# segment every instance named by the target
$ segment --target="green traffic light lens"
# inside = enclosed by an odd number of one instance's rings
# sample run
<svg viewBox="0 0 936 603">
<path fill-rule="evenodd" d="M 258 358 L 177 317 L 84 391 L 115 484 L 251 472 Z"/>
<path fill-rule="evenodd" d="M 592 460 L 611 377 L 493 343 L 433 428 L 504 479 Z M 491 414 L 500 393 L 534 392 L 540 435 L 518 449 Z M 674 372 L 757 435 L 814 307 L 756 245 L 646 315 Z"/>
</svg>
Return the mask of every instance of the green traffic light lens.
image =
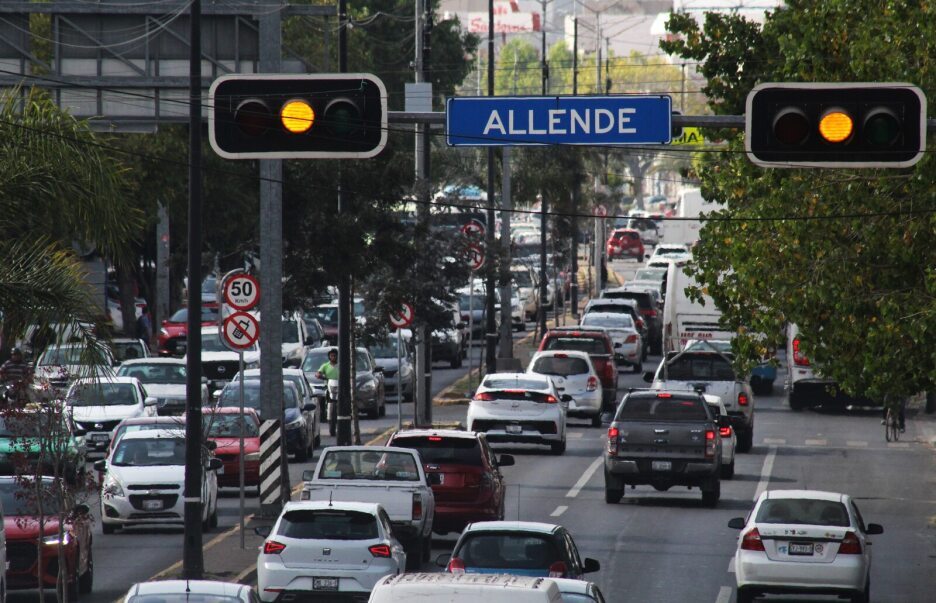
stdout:
<svg viewBox="0 0 936 603">
<path fill-rule="evenodd" d="M 349 136 L 358 132 L 363 126 L 363 121 L 361 112 L 357 105 L 349 99 L 344 98 L 340 98 L 332 101 L 326 108 L 324 114 L 323 122 L 333 134 L 340 136 Z"/>
<path fill-rule="evenodd" d="M 242 102 L 237 108 L 235 112 L 235 121 L 237 126 L 243 134 L 250 136 L 261 136 L 267 132 L 274 122 L 273 115 L 270 109 L 264 102 L 254 99 L 250 99 Z"/>
<path fill-rule="evenodd" d="M 889 109 L 882 108 L 870 112 L 865 121 L 864 128 L 864 134 L 867 141 L 872 144 L 883 146 L 892 145 L 898 138 L 901 132 L 901 128 L 900 121 L 895 113 Z"/>
<path fill-rule="evenodd" d="M 782 143 L 788 145 L 801 145 L 806 141 L 810 133 L 810 122 L 806 115 L 801 109 L 793 107 L 789 107 L 780 111 L 774 120 L 773 127 L 773 132 L 776 139 Z"/>
</svg>

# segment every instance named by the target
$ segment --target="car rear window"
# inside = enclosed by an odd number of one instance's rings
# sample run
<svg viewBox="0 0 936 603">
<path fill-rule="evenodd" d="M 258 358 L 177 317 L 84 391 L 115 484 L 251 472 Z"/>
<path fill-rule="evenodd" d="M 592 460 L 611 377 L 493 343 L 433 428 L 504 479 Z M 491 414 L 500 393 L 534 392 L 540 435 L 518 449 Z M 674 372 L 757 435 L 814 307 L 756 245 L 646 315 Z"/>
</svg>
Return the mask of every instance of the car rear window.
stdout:
<svg viewBox="0 0 936 603">
<path fill-rule="evenodd" d="M 535 361 L 531 371 L 539 374 L 559 376 L 565 377 L 571 375 L 577 375 L 590 373 L 588 363 L 585 359 L 576 357 L 560 356 L 542 356 Z"/>
<path fill-rule="evenodd" d="M 343 510 L 298 510 L 288 512 L 284 514 L 277 530 L 278 535 L 291 538 L 302 539 L 347 540 L 366 540 L 375 539 L 379 536 L 376 516 L 367 513 Z"/>
<path fill-rule="evenodd" d="M 720 355 L 714 354 L 705 354 L 704 356 L 684 354 L 668 364 L 666 376 L 668 380 L 692 380 L 715 381 L 735 381 L 735 373 L 730 363 Z"/>
<path fill-rule="evenodd" d="M 372 450 L 344 450 L 338 449 L 327 452 L 321 464 L 319 479 L 364 480 L 395 481 L 419 481 L 418 469 L 412 453 L 387 451 L 376 448 Z"/>
<path fill-rule="evenodd" d="M 626 398 L 619 408 L 617 413 L 616 420 L 693 420 L 704 421 L 710 418 L 706 411 L 705 403 L 698 399 L 679 397 L 652 397 L 642 396 Z"/>
<path fill-rule="evenodd" d="M 549 337 L 543 347 L 544 350 L 559 350 L 580 351 L 592 354 L 607 354 L 609 351 L 604 340 L 592 337 L 560 337 Z"/>
<path fill-rule="evenodd" d="M 587 311 L 589 313 L 630 313 L 634 311 L 631 306 L 623 304 L 609 304 L 595 303 L 588 306 Z"/>
<path fill-rule="evenodd" d="M 603 297 L 610 299 L 631 299 L 637 301 L 639 306 L 644 309 L 648 309 L 652 308 L 652 301 L 650 294 L 641 292 L 631 291 L 612 291 L 604 294 Z"/>
<path fill-rule="evenodd" d="M 504 389 L 527 390 L 539 390 L 546 389 L 548 386 L 544 379 L 531 379 L 515 378 L 505 379 L 487 378 L 483 383 L 484 387 L 490 389 Z"/>
<path fill-rule="evenodd" d="M 760 506 L 755 521 L 759 523 L 815 525 L 824 526 L 848 527 L 850 522 L 845 505 L 837 501 L 833 501 L 810 499 L 767 499 Z"/>
<path fill-rule="evenodd" d="M 551 539 L 544 535 L 516 532 L 514 533 L 488 533 L 468 534 L 454 555 L 462 559 L 466 567 L 475 568 L 526 570 L 547 570 L 553 563 L 563 560 Z"/>
<path fill-rule="evenodd" d="M 473 438 L 434 436 L 416 437 L 395 437 L 388 445 L 393 446 L 418 450 L 423 464 L 453 464 L 483 467 L 481 452 L 477 439 Z"/>
</svg>

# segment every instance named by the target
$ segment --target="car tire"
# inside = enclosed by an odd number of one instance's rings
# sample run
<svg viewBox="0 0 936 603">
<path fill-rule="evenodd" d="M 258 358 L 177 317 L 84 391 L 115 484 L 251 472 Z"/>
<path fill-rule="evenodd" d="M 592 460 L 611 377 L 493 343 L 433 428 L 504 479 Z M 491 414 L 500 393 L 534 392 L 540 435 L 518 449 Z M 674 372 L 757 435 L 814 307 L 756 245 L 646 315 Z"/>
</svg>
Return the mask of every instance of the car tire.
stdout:
<svg viewBox="0 0 936 603">
<path fill-rule="evenodd" d="M 524 332 L 527 330 L 525 321 L 521 323 L 518 328 L 518 331 L 523 332 Z"/>
<path fill-rule="evenodd" d="M 794 392 L 790 392 L 788 399 L 788 403 L 791 410 L 798 412 L 805 408 L 805 404 L 801 397 Z"/>
<path fill-rule="evenodd" d="M 641 352 L 641 360 L 647 360 L 649 352 L 649 349 L 645 346 L 643 346 Z"/>
<path fill-rule="evenodd" d="M 863 591 L 853 594 L 850 599 L 852 603 L 869 603 L 870 599 L 870 577 L 867 577 L 865 585 Z"/>
<path fill-rule="evenodd" d="M 115 533 L 117 528 L 115 525 L 104 523 L 102 521 L 101 525 L 103 534 L 107 535 Z"/>
<path fill-rule="evenodd" d="M 596 415 L 591 418 L 591 422 L 590 423 L 592 427 L 600 427 L 602 423 L 602 413 L 599 411 Z"/>
<path fill-rule="evenodd" d="M 642 373 L 643 369 L 642 365 L 642 361 L 637 363 L 632 367 L 632 371 L 634 374 L 638 374 Z"/>
<path fill-rule="evenodd" d="M 302 444 L 299 449 L 295 452 L 295 460 L 298 462 L 306 462 L 308 459 L 308 447 Z"/>
<path fill-rule="evenodd" d="M 702 501 L 703 505 L 711 508 L 715 508 L 720 498 L 720 480 L 717 477 L 709 482 L 708 487 L 702 486 Z"/>
<path fill-rule="evenodd" d="M 424 553 L 424 539 L 418 536 L 409 543 L 410 545 L 406 551 L 406 570 L 409 571 L 419 570 L 421 566 L 422 560 Z"/>
<path fill-rule="evenodd" d="M 605 488 L 605 502 L 608 504 L 616 504 L 620 502 L 624 495 L 624 489 L 609 489 Z"/>
<path fill-rule="evenodd" d="M 925 414 L 931 414 L 936 412 L 936 392 L 926 392 L 926 399 L 924 409 Z"/>
<path fill-rule="evenodd" d="M 422 550 L 422 555 L 421 559 L 422 563 L 427 563 L 430 561 L 432 549 L 432 537 L 431 533 L 424 538 Z"/>
<path fill-rule="evenodd" d="M 76 574 L 73 579 L 66 581 L 67 597 L 69 601 L 77 601 L 79 596 L 78 576 Z"/>
<path fill-rule="evenodd" d="M 566 440 L 564 439 L 560 442 L 556 442 L 550 443 L 550 448 L 551 454 L 556 455 L 561 455 L 565 452 L 566 448 Z"/>
<path fill-rule="evenodd" d="M 450 368 L 455 369 L 462 367 L 462 358 L 460 353 L 456 353 L 456 355 L 451 359 L 450 364 Z"/>
<path fill-rule="evenodd" d="M 746 588 L 740 587 L 737 590 L 737 594 L 736 599 L 737 603 L 753 603 L 755 596 L 753 592 Z"/>
<path fill-rule="evenodd" d="M 738 431 L 738 436 L 737 451 L 743 453 L 749 452 L 753 446 L 753 423 L 749 428 Z"/>
<path fill-rule="evenodd" d="M 730 464 L 722 465 L 721 470 L 721 477 L 724 479 L 732 479 L 734 475 L 735 469 L 735 462 L 733 459 Z"/>
<path fill-rule="evenodd" d="M 88 561 L 87 570 L 78 577 L 78 590 L 79 594 L 88 594 L 92 592 L 94 575 L 93 568 L 93 546 L 91 546 L 92 542 L 89 540 Z"/>
</svg>

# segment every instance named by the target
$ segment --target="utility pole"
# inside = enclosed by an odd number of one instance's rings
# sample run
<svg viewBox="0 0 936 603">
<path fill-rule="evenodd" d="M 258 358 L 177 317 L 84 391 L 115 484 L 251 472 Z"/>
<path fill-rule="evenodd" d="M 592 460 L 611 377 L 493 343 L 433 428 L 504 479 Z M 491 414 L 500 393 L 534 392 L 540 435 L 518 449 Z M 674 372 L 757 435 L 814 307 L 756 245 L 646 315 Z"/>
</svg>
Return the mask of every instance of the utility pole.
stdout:
<svg viewBox="0 0 936 603">
<path fill-rule="evenodd" d="M 546 8 L 547 0 L 541 0 L 542 17 L 541 26 L 541 76 L 542 82 L 541 89 L 541 93 L 544 97 L 548 92 L 549 71 L 546 52 Z"/>
<path fill-rule="evenodd" d="M 346 269 L 340 274 L 338 286 L 339 292 L 338 314 L 339 382 L 336 432 L 338 445 L 352 445 L 352 396 L 353 388 L 351 336 L 352 320 L 351 277 Z M 347 72 L 347 27 L 348 21 L 347 0 L 339 0 L 338 5 L 338 50 L 339 72 L 343 73 Z M 349 202 L 345 193 L 345 176 L 344 171 L 339 164 L 338 209 L 339 217 L 349 214 Z"/>
<path fill-rule="evenodd" d="M 186 371 L 186 452 L 185 456 L 183 574 L 186 579 L 200 580 L 203 574 L 202 501 L 202 458 L 201 339 L 201 292 L 202 200 L 201 147 L 202 119 L 201 97 L 202 93 L 201 70 L 201 0 L 192 0 L 190 7 L 190 35 L 189 76 L 190 80 L 189 143 L 188 269 L 187 304 L 189 309 L 187 318 L 188 332 Z"/>
<path fill-rule="evenodd" d="M 578 317 L 578 242 L 579 234 L 577 214 L 579 203 L 580 176 L 575 176 L 572 194 L 572 210 L 571 227 L 572 233 L 571 256 L 571 274 L 570 295 L 571 315 L 576 321 Z M 574 29 L 573 38 L 573 95 L 577 95 L 578 87 L 577 83 L 578 51 L 578 20 L 576 16 L 573 20 Z"/>
<path fill-rule="evenodd" d="M 612 84 L 610 76 L 609 68 L 610 64 L 610 40 L 607 36 L 605 40 L 605 95 L 609 95 Z"/>
<path fill-rule="evenodd" d="M 496 371 L 496 346 L 497 342 L 494 289 L 496 284 L 495 280 L 494 261 L 489 261 L 486 267 L 486 284 L 485 365 L 487 373 L 492 373 Z M 494 167 L 495 158 L 493 146 L 487 148 L 487 211 L 486 248 L 490 253 L 495 247 L 494 231 L 496 226 L 495 208 Z M 494 96 L 495 81 L 494 40 L 494 0 L 488 0 L 488 96 Z"/>
<path fill-rule="evenodd" d="M 596 12 L 596 44 L 595 48 L 596 54 L 596 71 L 595 94 L 601 94 L 601 65 L 602 61 L 601 44 L 601 27 L 600 20 L 601 12 Z"/>
<path fill-rule="evenodd" d="M 540 244 L 539 296 L 538 313 L 538 327 L 541 337 L 545 335 L 547 328 L 546 299 L 548 290 L 547 285 L 548 277 L 546 271 L 547 218 L 547 203 L 546 198 L 541 192 L 538 196 L 540 201 L 541 208 L 540 213 L 540 225 L 541 229 Z"/>
<path fill-rule="evenodd" d="M 502 217 L 500 234 L 501 248 L 500 283 L 501 316 L 499 354 L 500 358 L 513 358 L 512 339 L 512 294 L 510 265 L 511 261 L 510 244 L 511 240 L 510 227 L 512 202 L 511 197 L 511 185 L 510 146 L 505 146 L 502 150 L 502 186 L 501 201 Z"/>
<path fill-rule="evenodd" d="M 573 30 L 573 95 L 577 95 L 577 80 L 578 73 L 577 69 L 578 65 L 578 21 L 577 17 L 574 17 L 573 22 L 574 29 Z"/>
</svg>

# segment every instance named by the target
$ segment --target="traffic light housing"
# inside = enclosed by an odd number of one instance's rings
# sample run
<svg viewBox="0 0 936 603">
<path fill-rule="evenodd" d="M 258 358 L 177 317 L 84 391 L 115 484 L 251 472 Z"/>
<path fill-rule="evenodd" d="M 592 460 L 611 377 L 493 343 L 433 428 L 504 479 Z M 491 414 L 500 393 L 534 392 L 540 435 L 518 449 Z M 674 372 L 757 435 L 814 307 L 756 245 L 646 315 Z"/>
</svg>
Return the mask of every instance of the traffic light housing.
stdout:
<svg viewBox="0 0 936 603">
<path fill-rule="evenodd" d="M 918 87 L 904 83 L 765 83 L 755 87 L 747 96 L 745 144 L 747 154 L 752 162 L 763 167 L 886 168 L 902 168 L 912 166 L 924 156 L 926 137 L 926 98 Z"/>
<path fill-rule="evenodd" d="M 223 76 L 214 81 L 209 92 L 209 137 L 211 146 L 220 156 L 231 159 L 368 158 L 378 154 L 385 147 L 387 136 L 387 93 L 382 81 L 373 74 L 311 74 L 300 75 L 242 74 Z"/>
</svg>

